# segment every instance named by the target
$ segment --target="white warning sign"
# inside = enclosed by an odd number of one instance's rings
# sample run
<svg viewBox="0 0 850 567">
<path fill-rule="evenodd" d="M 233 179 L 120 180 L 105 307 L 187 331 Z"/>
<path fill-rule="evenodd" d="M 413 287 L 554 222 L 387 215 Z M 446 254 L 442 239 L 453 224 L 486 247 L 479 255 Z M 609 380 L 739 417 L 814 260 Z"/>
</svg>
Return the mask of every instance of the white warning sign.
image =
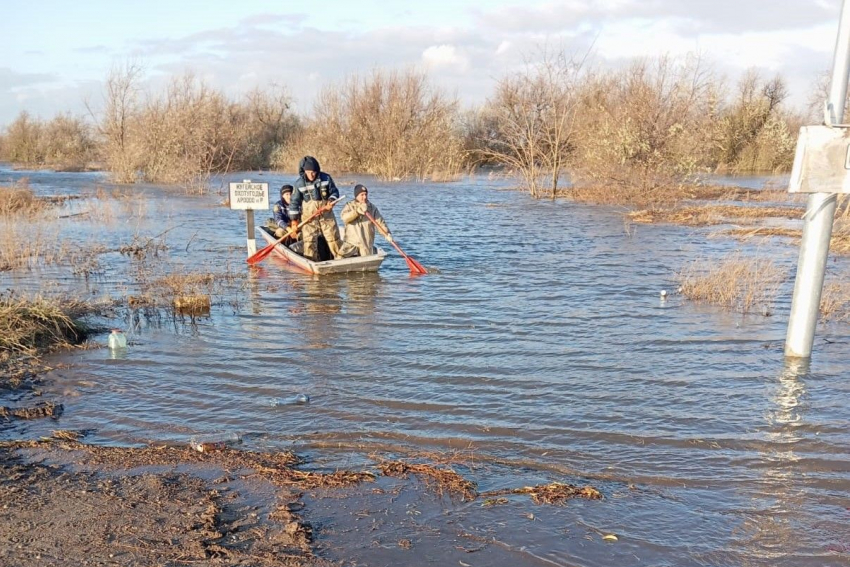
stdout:
<svg viewBox="0 0 850 567">
<path fill-rule="evenodd" d="M 229 183 L 229 194 L 230 208 L 233 210 L 269 210 L 269 198 L 268 183 L 253 183 L 248 181 L 237 183 Z"/>
</svg>

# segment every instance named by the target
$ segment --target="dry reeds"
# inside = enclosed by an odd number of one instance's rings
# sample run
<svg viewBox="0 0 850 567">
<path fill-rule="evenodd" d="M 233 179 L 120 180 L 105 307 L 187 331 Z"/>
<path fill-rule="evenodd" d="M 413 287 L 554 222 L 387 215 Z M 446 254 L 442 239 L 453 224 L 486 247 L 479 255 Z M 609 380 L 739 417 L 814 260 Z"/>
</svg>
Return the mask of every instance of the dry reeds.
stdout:
<svg viewBox="0 0 850 567">
<path fill-rule="evenodd" d="M 825 283 L 823 288 L 819 307 L 822 320 L 842 321 L 846 321 L 850 320 L 850 283 L 843 281 Z"/>
<path fill-rule="evenodd" d="M 211 302 L 210 296 L 205 294 L 193 294 L 189 295 L 182 295 L 175 297 L 172 303 L 175 312 L 186 315 L 195 316 L 206 315 L 210 314 Z"/>
<path fill-rule="evenodd" d="M 32 218 L 42 213 L 51 207 L 52 205 L 49 201 L 37 198 L 24 180 L 13 186 L 0 186 L 0 217 L 20 216 Z"/>
<path fill-rule="evenodd" d="M 801 219 L 805 209 L 794 207 L 749 207 L 733 205 L 702 205 L 669 209 L 648 209 L 629 212 L 628 217 L 631 222 L 648 224 L 661 222 L 691 226 L 706 226 L 734 222 L 751 221 L 755 219 L 775 218 L 792 219 Z"/>
<path fill-rule="evenodd" d="M 11 292 L 0 295 L 0 350 L 32 355 L 55 346 L 80 342 L 85 337 L 86 331 L 74 318 L 84 312 L 86 308 L 85 304 L 69 302 L 62 303 L 40 297 L 30 298 L 21 297 Z"/>
<path fill-rule="evenodd" d="M 765 315 L 769 314 L 780 285 L 785 279 L 785 274 L 772 260 L 760 258 L 746 257 L 738 251 L 718 260 L 696 260 L 686 267 L 677 275 L 682 295 L 692 300 L 714 304 L 745 313 L 750 312 L 757 308 Z"/>
</svg>

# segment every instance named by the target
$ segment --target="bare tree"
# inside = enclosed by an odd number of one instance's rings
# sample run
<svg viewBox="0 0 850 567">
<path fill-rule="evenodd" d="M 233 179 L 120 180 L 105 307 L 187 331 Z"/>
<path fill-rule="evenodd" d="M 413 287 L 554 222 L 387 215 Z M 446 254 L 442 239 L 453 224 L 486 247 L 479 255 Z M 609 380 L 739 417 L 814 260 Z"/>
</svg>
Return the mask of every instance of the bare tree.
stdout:
<svg viewBox="0 0 850 567">
<path fill-rule="evenodd" d="M 548 194 L 552 199 L 556 196 L 559 183 L 573 156 L 575 148 L 574 132 L 580 97 L 580 83 L 584 62 L 571 59 L 561 52 L 553 56 L 544 53 L 542 62 L 535 65 L 528 65 L 524 71 L 504 78 L 498 83 L 495 94 L 486 104 L 487 123 L 492 126 L 479 143 L 479 155 L 487 160 L 493 161 L 518 172 L 532 197 L 537 198 L 544 196 L 544 187 L 548 188 Z"/>
<path fill-rule="evenodd" d="M 142 73 L 142 68 L 138 63 L 128 62 L 122 66 L 113 68 L 106 78 L 104 109 L 101 117 L 98 122 L 98 130 L 103 139 L 103 152 L 106 167 L 118 182 L 134 182 L 138 163 L 131 146 L 131 134 L 132 122 L 138 113 L 139 97 L 139 83 Z M 89 107 L 89 111 L 94 117 L 94 112 Z"/>
</svg>

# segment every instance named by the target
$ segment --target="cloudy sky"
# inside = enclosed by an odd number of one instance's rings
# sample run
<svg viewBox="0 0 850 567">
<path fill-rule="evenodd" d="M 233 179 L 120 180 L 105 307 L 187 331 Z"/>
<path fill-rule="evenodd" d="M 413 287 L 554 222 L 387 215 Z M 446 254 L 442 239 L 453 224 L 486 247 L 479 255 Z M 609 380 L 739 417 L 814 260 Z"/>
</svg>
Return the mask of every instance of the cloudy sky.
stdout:
<svg viewBox="0 0 850 567">
<path fill-rule="evenodd" d="M 84 113 L 86 100 L 96 109 L 101 101 L 101 84 L 110 68 L 132 61 L 143 65 L 150 90 L 156 90 L 169 76 L 189 70 L 233 96 L 263 85 L 286 85 L 300 112 L 308 112 L 318 90 L 353 73 L 366 73 L 375 68 L 417 68 L 427 70 L 434 83 L 471 105 L 485 100 L 498 79 L 538 55 L 544 46 L 590 55 L 594 67 L 618 66 L 638 56 L 701 54 L 717 73 L 733 81 L 745 70 L 754 66 L 767 75 L 781 73 L 788 81 L 793 103 L 803 106 L 809 97 L 817 76 L 831 66 L 841 2 L 836 0 L 435 0 L 396 4 L 375 0 L 314 0 L 298 2 L 287 0 L 74 0 L 0 0 L 0 125 L 8 124 L 22 109 L 46 119 L 61 111 Z"/>
</svg>

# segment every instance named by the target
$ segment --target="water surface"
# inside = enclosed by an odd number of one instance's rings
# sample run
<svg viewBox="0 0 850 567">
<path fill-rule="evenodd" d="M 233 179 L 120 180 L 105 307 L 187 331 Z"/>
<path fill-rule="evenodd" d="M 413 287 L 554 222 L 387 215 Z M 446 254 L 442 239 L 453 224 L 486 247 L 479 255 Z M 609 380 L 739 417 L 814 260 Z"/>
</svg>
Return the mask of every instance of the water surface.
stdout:
<svg viewBox="0 0 850 567">
<path fill-rule="evenodd" d="M 404 250 L 437 273 L 415 278 L 392 249 L 380 273 L 317 278 L 289 272 L 274 258 L 251 270 L 246 265 L 244 214 L 221 207 L 222 194 L 191 198 L 157 187 L 137 187 L 138 202 L 122 205 L 132 219 L 79 220 L 68 230 L 83 242 L 103 242 L 109 247 L 165 232 L 164 262 L 190 270 L 237 273 L 239 284 L 215 301 L 210 317 L 192 320 L 132 313 L 115 320 L 132 342 L 125 357 L 112 357 L 106 348 L 79 352 L 52 360 L 71 365 L 55 370 L 44 396 L 64 402 L 65 412 L 58 422 L 6 428 L 3 437 L 37 436 L 55 428 L 93 430 L 86 442 L 105 444 L 183 443 L 196 433 L 238 432 L 249 449 L 295 448 L 317 468 L 362 465 L 370 451 L 456 451 L 481 465 L 465 471 L 484 490 L 553 481 L 593 484 L 607 497 L 601 502 L 573 502 L 562 508 L 534 507 L 534 524 L 509 506 L 485 512 L 505 528 L 499 539 L 515 538 L 514 553 L 488 561 L 516 565 L 844 565 L 850 556 L 850 435 L 846 408 L 850 334 L 846 325 L 821 325 L 811 366 L 784 363 L 782 353 L 792 282 L 785 284 L 772 316 L 742 315 L 690 303 L 675 295 L 674 273 L 692 259 L 717 257 L 742 246 L 732 239 L 708 238 L 712 229 L 625 225 L 621 211 L 566 202 L 533 201 L 501 181 L 478 176 L 454 183 L 386 185 L 366 179 L 371 194 Z M 46 275 L 86 297 L 126 296 L 135 260 L 114 252 L 102 254 L 100 270 L 86 278 L 50 266 L 42 272 L 2 273 L 3 287 L 38 289 Z M 99 175 L 1 171 L 1 182 L 24 174 L 41 194 L 85 194 L 104 181 Z M 778 240 L 745 247 L 745 253 L 769 256 L 793 274 L 798 249 Z M 309 394 L 310 404 L 269 407 L 270 398 Z M 276 189 L 287 176 L 237 174 L 232 180 L 267 181 Z M 91 199 L 66 204 L 65 214 L 87 209 Z M 437 506 L 430 521 L 440 523 L 448 509 Z M 617 544 L 602 543 L 600 533 L 617 533 Z M 349 179 L 340 175 L 341 193 L 350 194 Z M 383 557 L 373 548 L 370 557 L 378 565 Z"/>
</svg>

